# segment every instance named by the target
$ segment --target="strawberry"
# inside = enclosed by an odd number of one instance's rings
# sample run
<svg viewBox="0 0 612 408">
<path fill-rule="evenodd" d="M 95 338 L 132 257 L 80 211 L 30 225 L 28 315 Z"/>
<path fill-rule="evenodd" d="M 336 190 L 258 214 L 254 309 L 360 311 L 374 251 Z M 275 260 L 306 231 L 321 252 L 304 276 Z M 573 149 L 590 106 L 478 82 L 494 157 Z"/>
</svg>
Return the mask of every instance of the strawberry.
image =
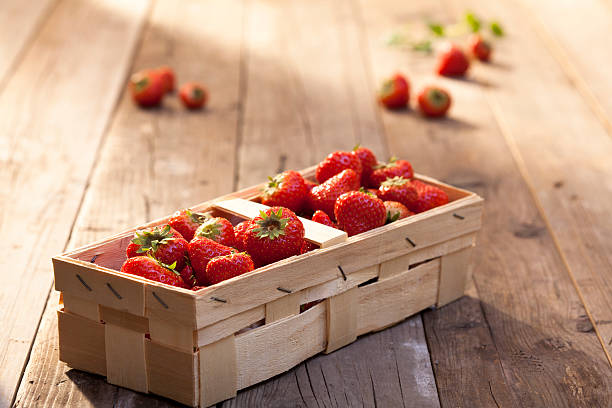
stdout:
<svg viewBox="0 0 612 408">
<path fill-rule="evenodd" d="M 185 265 L 185 254 L 187 253 L 188 243 L 181 235 L 180 233 L 170 227 L 170 225 L 165 225 L 163 228 L 158 226 L 145 230 L 136 231 L 134 237 L 128 246 L 126 252 L 128 258 L 150 254 L 156 259 L 163 263 L 168 265 L 175 264 L 177 270 L 181 270 Z"/>
<path fill-rule="evenodd" d="M 204 289 L 208 286 L 198 285 L 196 285 L 191 288 L 192 291 L 197 291 L 203 289 Z"/>
<path fill-rule="evenodd" d="M 417 192 L 410 180 L 400 176 L 395 176 L 397 177 L 389 178 L 380 185 L 377 196 L 384 201 L 396 201 L 401 203 L 408 208 L 412 208 L 417 200 L 418 196 Z"/>
<path fill-rule="evenodd" d="M 408 105 L 410 86 L 406 78 L 401 74 L 397 73 L 392 77 L 386 80 L 383 84 L 379 92 L 378 98 L 380 103 L 388 109 L 399 109 L 404 108 Z"/>
<path fill-rule="evenodd" d="M 347 169 L 352 169 L 358 176 L 360 179 L 362 172 L 362 167 L 360 158 L 351 152 L 339 151 L 335 151 L 327 156 L 317 167 L 315 174 L 316 178 L 319 183 L 322 183 L 344 170 Z"/>
<path fill-rule="evenodd" d="M 163 66 L 156 69 L 157 74 L 159 75 L 163 84 L 164 93 L 170 93 L 174 91 L 175 87 L 175 75 L 173 69 L 167 66 Z"/>
<path fill-rule="evenodd" d="M 164 84 L 162 78 L 156 71 L 150 70 L 146 70 L 135 73 L 131 77 L 129 83 L 129 87 L 133 100 L 142 107 L 149 107 L 156 106 L 160 104 L 164 95 Z"/>
<path fill-rule="evenodd" d="M 308 191 L 304 179 L 301 174 L 295 171 L 286 171 L 277 175 L 273 178 L 269 176 L 269 181 L 263 190 L 261 197 L 262 204 L 269 206 L 280 206 L 288 208 L 295 212 L 300 212 L 304 207 L 306 203 L 308 195 Z"/>
<path fill-rule="evenodd" d="M 208 262 L 214 257 L 228 255 L 234 251 L 233 249 L 205 237 L 195 237 L 189 244 L 189 257 L 196 279 L 198 285 L 207 285 L 205 274 Z"/>
<path fill-rule="evenodd" d="M 319 184 L 313 181 L 306 179 L 305 180 L 305 186 L 306 184 L 307 191 L 311 191 L 313 187 L 318 186 L 316 185 L 320 185 Z"/>
<path fill-rule="evenodd" d="M 413 184 L 418 194 L 418 198 L 414 206 L 408 208 L 415 213 L 420 213 L 428 210 L 448 203 L 449 201 L 448 195 L 442 189 L 422 182 L 418 180 L 413 180 Z"/>
<path fill-rule="evenodd" d="M 198 227 L 211 217 L 207 214 L 193 212 L 188 209 L 175 212 L 173 216 L 169 220 L 168 224 L 182 235 L 185 240 L 190 241 L 192 240 Z"/>
<path fill-rule="evenodd" d="M 194 238 L 204 237 L 220 243 L 220 244 L 233 247 L 236 243 L 233 225 L 227 219 L 220 217 L 215 217 L 209 219 L 202 224 L 196 231 Z"/>
<path fill-rule="evenodd" d="M 445 89 L 435 86 L 427 86 L 419 92 L 417 98 L 419 107 L 424 116 L 435 117 L 445 116 L 451 104 L 451 98 L 449 93 Z"/>
<path fill-rule="evenodd" d="M 251 255 L 256 265 L 261 266 L 269 264 L 301 253 L 302 244 L 304 237 L 304 228 L 301 221 L 291 210 L 281 207 L 273 207 L 261 212 L 259 216 L 253 219 L 249 227 L 246 232 L 245 244 L 247 252 Z"/>
<path fill-rule="evenodd" d="M 370 194 L 360 191 L 351 191 L 340 196 L 336 201 L 334 212 L 340 228 L 345 231 L 351 236 L 379 227 L 385 224 L 386 216 L 386 210 L 382 200 Z"/>
<path fill-rule="evenodd" d="M 213 285 L 220 282 L 251 271 L 254 270 L 254 263 L 250 256 L 246 253 L 242 252 L 243 253 L 233 253 L 228 255 L 215 257 L 208 262 L 205 275 L 206 277 L 206 281 L 211 285 Z"/>
<path fill-rule="evenodd" d="M 196 280 L 192 267 L 189 262 L 188 260 L 185 266 L 181 271 L 180 269 L 180 275 L 184 283 L 187 288 L 191 288 L 196 284 Z"/>
<path fill-rule="evenodd" d="M 190 82 L 182 85 L 179 91 L 179 95 L 181 100 L 186 108 L 191 109 L 199 109 L 205 106 L 208 100 L 208 92 L 206 88 L 198 83 Z"/>
<path fill-rule="evenodd" d="M 438 57 L 438 61 L 436 71 L 439 75 L 448 76 L 464 76 L 469 67 L 469 61 L 462 50 L 457 46 L 449 42 L 443 48 Z"/>
<path fill-rule="evenodd" d="M 473 55 L 479 60 L 485 62 L 489 62 L 492 50 L 490 43 L 486 41 L 478 34 L 474 34 L 474 35 L 470 37 L 468 47 Z"/>
<path fill-rule="evenodd" d="M 178 287 L 185 287 L 179 273 L 169 266 L 157 260 L 150 256 L 135 256 L 137 257 L 128 258 L 121 267 L 121 272 L 139 276 L 155 281 Z"/>
<path fill-rule="evenodd" d="M 346 192 L 356 190 L 358 189 L 360 180 L 358 175 L 351 169 L 346 169 L 317 186 L 312 189 L 309 196 L 310 207 L 314 210 L 321 210 L 328 214 L 333 214 L 333 211 L 336 200 L 339 196 Z"/>
<path fill-rule="evenodd" d="M 303 240 L 303 241 L 300 253 L 303 254 L 319 248 L 317 245 L 306 240 Z"/>
<path fill-rule="evenodd" d="M 370 176 L 374 168 L 378 163 L 377 159 L 373 152 L 369 149 L 358 145 L 352 152 L 361 160 L 362 168 L 361 185 L 365 186 L 368 182 Z"/>
<path fill-rule="evenodd" d="M 386 224 L 402 219 L 415 214 L 410 211 L 407 207 L 399 202 L 395 201 L 384 201 L 387 216 L 386 220 Z"/>
<path fill-rule="evenodd" d="M 337 228 L 337 227 L 332 221 L 330 217 L 324 212 L 320 210 L 316 210 L 311 219 L 313 221 L 330 227 Z"/>
<path fill-rule="evenodd" d="M 250 219 L 245 221 L 241 222 L 234 227 L 235 241 L 235 248 L 239 251 L 245 251 L 245 246 L 244 241 L 246 237 L 246 231 L 251 223 Z"/>
<path fill-rule="evenodd" d="M 380 184 L 388 178 L 399 176 L 409 179 L 413 178 L 413 172 L 412 165 L 407 160 L 397 160 L 396 158 L 392 157 L 388 163 L 376 165 L 370 177 L 368 185 L 372 188 L 379 188 Z"/>
</svg>

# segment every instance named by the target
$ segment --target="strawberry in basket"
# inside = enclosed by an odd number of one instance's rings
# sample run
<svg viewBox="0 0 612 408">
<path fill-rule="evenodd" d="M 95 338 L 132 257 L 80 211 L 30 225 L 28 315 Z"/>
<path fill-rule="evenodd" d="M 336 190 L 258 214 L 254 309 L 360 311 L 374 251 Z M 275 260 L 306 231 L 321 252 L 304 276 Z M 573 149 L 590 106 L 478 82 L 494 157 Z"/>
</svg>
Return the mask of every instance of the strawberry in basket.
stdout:
<svg viewBox="0 0 612 408">
<path fill-rule="evenodd" d="M 269 181 L 263 190 L 261 198 L 263 204 L 271 207 L 276 206 L 280 206 L 288 208 L 296 213 L 302 211 L 307 203 L 308 191 L 305 181 L 301 174 L 295 171 L 286 171 L 273 177 L 269 177 Z"/>
<path fill-rule="evenodd" d="M 194 238 L 204 237 L 217 242 L 223 245 L 232 247 L 236 245 L 236 242 L 233 225 L 227 219 L 220 217 L 215 217 L 209 219 L 199 226 L 195 233 Z"/>
<path fill-rule="evenodd" d="M 151 256 L 135 256 L 137 257 L 128 258 L 121 268 L 121 272 L 127 273 L 170 285 L 180 287 L 186 287 L 179 273 L 174 270 L 175 265 L 167 265 L 155 259 Z"/>
<path fill-rule="evenodd" d="M 156 259 L 167 265 L 171 265 L 175 263 L 177 271 L 183 269 L 185 265 L 185 256 L 187 252 L 188 243 L 179 232 L 170 227 L 170 225 L 166 225 L 162 227 L 158 226 L 145 230 L 136 231 L 134 237 L 128 246 L 126 252 L 128 258 L 150 254 Z"/>
<path fill-rule="evenodd" d="M 169 220 L 168 224 L 182 235 L 185 240 L 190 241 L 192 240 L 196 231 L 200 225 L 211 217 L 207 214 L 194 212 L 186 208 L 185 210 L 177 211 Z"/>
</svg>

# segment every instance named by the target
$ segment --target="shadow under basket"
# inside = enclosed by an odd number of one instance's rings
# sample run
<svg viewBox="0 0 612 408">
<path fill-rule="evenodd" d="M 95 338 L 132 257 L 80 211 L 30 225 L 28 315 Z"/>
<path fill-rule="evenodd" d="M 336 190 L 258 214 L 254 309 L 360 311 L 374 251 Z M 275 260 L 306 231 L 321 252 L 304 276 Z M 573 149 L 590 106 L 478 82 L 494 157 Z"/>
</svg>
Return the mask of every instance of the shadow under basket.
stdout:
<svg viewBox="0 0 612 408">
<path fill-rule="evenodd" d="M 171 286 L 118 272 L 126 258 L 125 251 L 135 230 L 166 223 L 169 216 L 53 258 L 56 289 L 63 294 L 58 315 L 60 360 L 77 369 L 106 376 L 108 382 L 142 392 L 154 393 L 191 406 L 208 406 L 232 397 L 240 390 L 284 372 L 320 352 L 329 353 L 355 341 L 358 336 L 383 329 L 427 308 L 442 306 L 462 296 L 468 279 L 475 236 L 481 225 L 483 200 L 476 194 L 450 186 L 418 174 L 417 179 L 442 188 L 450 196 L 448 204 L 349 238 L 341 231 L 303 219 L 307 239 L 318 245 L 319 249 L 283 260 L 196 292 Z M 263 205 L 256 203 L 262 184 L 192 207 L 196 211 L 211 211 L 235 222 L 256 216 Z M 301 172 L 306 178 L 313 178 L 314 167 Z"/>
</svg>

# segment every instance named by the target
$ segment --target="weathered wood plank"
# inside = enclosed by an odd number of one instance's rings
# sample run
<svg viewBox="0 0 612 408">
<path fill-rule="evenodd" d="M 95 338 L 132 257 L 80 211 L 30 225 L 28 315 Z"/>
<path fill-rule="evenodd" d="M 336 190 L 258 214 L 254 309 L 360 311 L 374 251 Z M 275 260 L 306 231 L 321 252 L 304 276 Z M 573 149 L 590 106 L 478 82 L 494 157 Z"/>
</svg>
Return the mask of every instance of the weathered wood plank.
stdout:
<svg viewBox="0 0 612 408">
<path fill-rule="evenodd" d="M 180 8 L 170 0 L 156 1 L 140 50 L 134 63 L 135 69 L 167 64 L 175 67 L 179 81 L 200 80 L 208 86 L 211 94 L 210 108 L 200 112 L 189 112 L 180 107 L 178 98 L 166 98 L 163 108 L 143 111 L 133 106 L 128 93 L 124 93 L 108 134 L 75 227 L 69 246 L 74 247 L 103 238 L 114 232 L 172 212 L 176 209 L 232 191 L 233 157 L 237 118 L 240 45 L 243 6 L 241 1 L 183 1 Z M 56 347 L 56 324 L 52 316 L 54 305 L 51 301 L 44 315 L 45 324 L 40 328 L 17 399 L 17 406 L 35 406 L 40 396 L 44 396 L 46 406 L 157 406 L 173 405 L 169 400 L 141 394 L 109 385 L 103 378 L 68 369 L 58 359 Z M 90 21 L 89 29 L 106 30 L 103 24 L 92 26 Z"/>
<path fill-rule="evenodd" d="M 488 322 L 491 338 L 496 350 L 484 360 L 477 349 L 462 347 L 460 358 L 464 365 L 458 368 L 450 354 L 456 352 L 445 344 L 439 349 L 434 341 L 430 342 L 433 361 L 438 361 L 435 373 L 455 373 L 446 377 L 446 388 L 439 388 L 442 405 L 459 406 L 461 402 L 450 388 L 463 390 L 463 401 L 484 401 L 480 390 L 488 390 L 490 379 L 480 375 L 483 369 L 493 377 L 497 401 L 510 401 L 528 406 L 573 406 L 604 405 L 611 386 L 608 364 L 595 335 L 576 330 L 576 323 L 585 312 L 529 191 L 496 124 L 477 77 L 464 81 L 431 78 L 433 59 L 385 48 L 379 39 L 393 27 L 401 22 L 379 11 L 392 8 L 397 16 L 408 16 L 426 21 L 434 16 L 436 20 L 447 21 L 458 17 L 447 12 L 448 6 L 435 3 L 377 2 L 375 7 L 366 1 L 361 2 L 367 6 L 363 14 L 370 40 L 374 77 L 380 78 L 397 69 L 411 73 L 413 83 L 437 82 L 449 88 L 454 99 L 451 119 L 429 122 L 410 112 L 395 113 L 383 112 L 383 121 L 388 132 L 391 149 L 398 155 L 411 159 L 416 170 L 457 185 L 474 189 L 487 199 L 483 227 L 474 256 L 476 261 L 474 277 L 482 307 L 478 320 Z M 464 342 L 488 344 L 487 333 L 464 330 L 457 328 L 455 332 L 472 337 Z M 471 313 L 464 301 L 446 306 L 459 308 L 461 313 Z M 442 311 L 425 314 L 426 321 Z M 410 129 L 410 137 L 405 137 L 406 129 Z"/>
<path fill-rule="evenodd" d="M 586 322 L 585 331 L 595 323 L 595 328 L 608 352 L 608 358 L 612 366 L 612 273 L 612 220 L 610 216 L 611 185 L 605 181 L 612 176 L 612 128 L 607 131 L 586 104 L 572 81 L 565 81 L 566 74 L 549 52 L 543 51 L 549 43 L 541 39 L 539 26 L 527 24 L 522 30 L 511 30 L 508 40 L 500 42 L 496 57 L 498 63 L 512 68 L 506 71 L 476 67 L 473 74 L 492 84 L 505 83 L 500 87 L 488 87 L 486 92 L 499 119 L 501 129 L 517 156 L 523 171 L 528 173 L 532 189 L 546 215 L 546 221 L 550 226 L 564 255 L 564 260 L 582 295 L 592 318 L 591 323 L 586 313 L 582 318 Z M 612 57 L 610 50 L 603 54 L 603 41 L 595 38 L 589 45 L 594 44 L 594 48 L 580 54 L 573 53 L 571 59 L 582 66 L 587 62 L 600 74 L 585 70 L 584 75 L 594 89 L 602 90 L 612 84 L 609 76 L 604 81 L 602 67 L 595 68 L 603 55 Z M 559 32 L 558 22 L 565 20 L 571 28 L 570 20 L 581 18 L 587 9 L 592 16 L 584 26 L 585 31 L 579 30 L 581 37 L 590 31 L 590 21 L 602 23 L 601 16 L 594 16 L 599 12 L 608 17 L 608 24 L 612 23 L 612 7 L 595 7 L 594 2 L 574 7 L 581 16 L 558 18 L 556 13 L 546 18 L 564 42 L 569 35 Z M 531 18 L 524 8 L 516 6 L 515 2 L 505 1 L 483 5 L 479 9 L 490 15 L 503 15 L 508 26 L 519 24 Z M 512 91 L 525 83 L 530 84 L 530 98 Z M 475 1 L 459 1 L 454 3 L 457 8 L 471 7 Z M 533 8 L 540 10 L 546 2 L 535 2 Z M 547 4 L 546 11 L 553 6 Z"/>
<path fill-rule="evenodd" d="M 1 5 L 0 20 L 0 38 L 5 39 L 0 44 L 0 89 L 10 73 L 12 67 L 14 69 L 19 62 L 19 57 L 25 53 L 30 42 L 36 35 L 36 33 L 48 16 L 50 11 L 54 7 L 58 0 L 37 0 L 25 2 L 18 0 L 4 0 Z"/>
<path fill-rule="evenodd" d="M 23 56 L 18 68 L 6 83 L 0 95 L 0 196 L 1 208 L 0 227 L 4 233 L 20 239 L 4 246 L 0 269 L 4 271 L 0 299 L 0 407 L 11 403 L 33 339 L 51 284 L 49 257 L 63 250 L 105 127 L 116 102 L 119 87 L 125 77 L 128 64 L 146 13 L 147 1 L 94 3 L 69 0 L 55 7 Z M 92 24 L 102 28 L 92 32 Z"/>
</svg>

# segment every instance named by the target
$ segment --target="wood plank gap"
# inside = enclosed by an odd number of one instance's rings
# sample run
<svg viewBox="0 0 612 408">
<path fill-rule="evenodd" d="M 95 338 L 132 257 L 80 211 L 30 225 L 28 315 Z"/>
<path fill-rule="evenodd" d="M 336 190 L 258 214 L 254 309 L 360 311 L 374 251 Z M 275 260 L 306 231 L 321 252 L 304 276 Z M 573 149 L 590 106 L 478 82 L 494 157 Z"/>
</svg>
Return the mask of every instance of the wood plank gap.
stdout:
<svg viewBox="0 0 612 408">
<path fill-rule="evenodd" d="M 580 288 L 570 266 L 567 258 L 553 229 L 547 214 L 540 200 L 534 185 L 530 177 L 525 163 L 516 142 L 507 125 L 496 102 L 489 96 L 488 91 L 483 91 L 498 128 L 504 138 L 516 165 L 533 199 L 534 203 L 544 222 L 556 249 L 581 302 L 592 326 L 609 364 L 612 369 L 612 358 L 606 347 L 605 343 L 598 328 L 597 323 L 590 311 Z"/>
</svg>

